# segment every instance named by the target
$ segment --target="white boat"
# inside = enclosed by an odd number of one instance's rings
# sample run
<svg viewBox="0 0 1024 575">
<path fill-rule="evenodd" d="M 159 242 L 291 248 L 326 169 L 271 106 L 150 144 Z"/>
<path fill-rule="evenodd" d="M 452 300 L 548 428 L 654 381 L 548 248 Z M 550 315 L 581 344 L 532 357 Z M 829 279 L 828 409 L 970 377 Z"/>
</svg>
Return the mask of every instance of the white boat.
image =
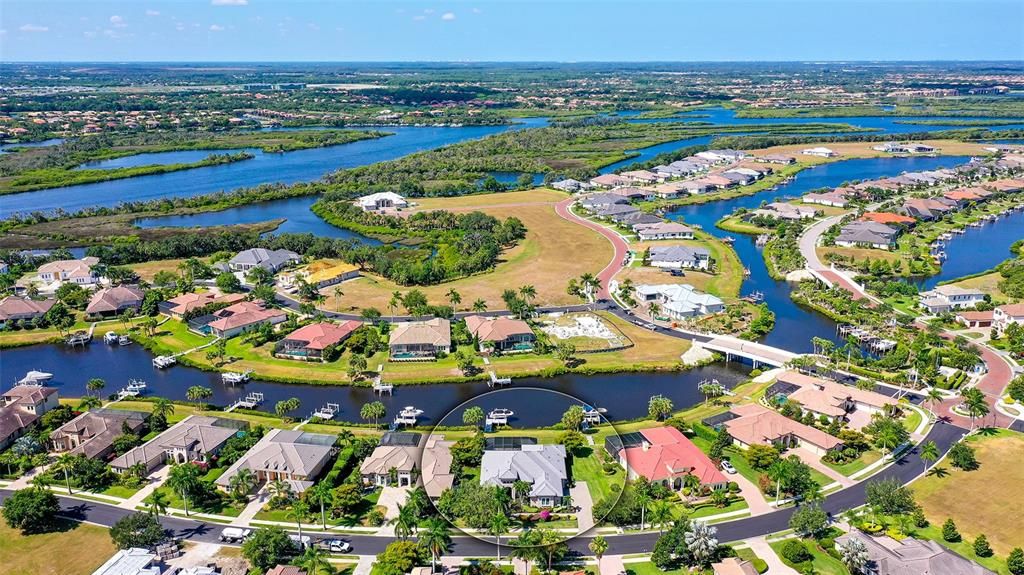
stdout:
<svg viewBox="0 0 1024 575">
<path fill-rule="evenodd" d="M 118 344 L 122 346 L 130 345 L 132 343 L 130 337 L 127 335 L 121 335 L 118 339 Z"/>
<path fill-rule="evenodd" d="M 399 415 L 404 418 L 406 417 L 413 418 L 418 417 L 424 413 L 423 409 L 419 409 L 412 406 L 406 406 L 400 411 Z"/>
<path fill-rule="evenodd" d="M 512 410 L 504 408 L 499 408 L 493 410 L 488 413 L 488 418 L 493 419 L 506 419 L 514 415 L 514 413 Z"/>
<path fill-rule="evenodd" d="M 104 336 L 104 342 L 108 344 L 114 344 L 118 342 L 119 336 L 120 335 L 113 331 L 108 331 Z"/>
<path fill-rule="evenodd" d="M 31 370 L 26 373 L 25 377 L 18 381 L 18 385 L 41 385 L 43 382 L 51 380 L 54 374 L 36 370 Z"/>
<path fill-rule="evenodd" d="M 139 380 L 131 379 L 125 389 L 129 391 L 138 392 L 142 392 L 148 387 L 146 382 Z"/>
<path fill-rule="evenodd" d="M 169 367 L 175 365 L 177 361 L 174 356 L 165 356 L 161 355 L 154 358 L 152 362 L 154 367 L 161 369 Z"/>
<path fill-rule="evenodd" d="M 226 372 L 222 374 L 222 382 L 229 384 L 239 384 L 247 382 L 251 376 L 251 371 L 241 372 Z"/>
</svg>

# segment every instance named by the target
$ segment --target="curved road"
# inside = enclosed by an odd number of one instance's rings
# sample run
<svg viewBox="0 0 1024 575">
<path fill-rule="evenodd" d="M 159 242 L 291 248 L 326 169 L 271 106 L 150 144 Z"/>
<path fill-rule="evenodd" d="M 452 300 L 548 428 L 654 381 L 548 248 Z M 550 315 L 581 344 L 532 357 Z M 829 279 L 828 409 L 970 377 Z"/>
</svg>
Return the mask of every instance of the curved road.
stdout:
<svg viewBox="0 0 1024 575">
<path fill-rule="evenodd" d="M 562 218 L 594 230 L 606 238 L 612 243 L 614 250 L 613 258 L 597 276 L 601 283 L 601 287 L 596 298 L 600 299 L 610 298 L 608 286 L 611 280 L 622 268 L 628 252 L 628 246 L 622 237 L 616 232 L 596 223 L 576 215 L 569 208 L 576 199 L 571 197 L 557 203 L 555 207 L 556 213 Z"/>
<path fill-rule="evenodd" d="M 721 542 L 735 541 L 785 530 L 794 508 L 790 507 L 766 514 L 717 524 L 718 537 Z M 116 506 L 60 496 L 59 501 L 67 517 L 108 527 L 131 512 Z M 175 537 L 195 541 L 216 543 L 223 524 L 172 517 L 162 517 L 161 522 Z M 892 465 L 873 476 L 871 480 L 894 478 L 905 484 L 910 482 L 925 471 L 926 465 L 915 446 Z M 657 532 L 625 535 L 607 536 L 611 554 L 643 553 L 651 552 L 658 537 Z M 865 500 L 865 482 L 861 482 L 826 497 L 821 504 L 825 511 L 835 516 L 848 509 L 862 505 Z M 949 423 L 938 422 L 923 441 L 935 441 L 942 456 L 966 433 L 966 429 Z M 448 554 L 458 556 L 490 556 L 495 550 L 494 544 L 466 536 L 456 536 Z M 343 539 L 351 541 L 355 553 L 362 555 L 373 555 L 381 552 L 395 538 L 370 535 L 342 535 Z M 575 553 L 590 555 L 587 548 L 590 538 L 583 535 L 570 541 L 570 547 Z M 0 498 L 8 497 L 12 491 L 0 489 Z"/>
</svg>

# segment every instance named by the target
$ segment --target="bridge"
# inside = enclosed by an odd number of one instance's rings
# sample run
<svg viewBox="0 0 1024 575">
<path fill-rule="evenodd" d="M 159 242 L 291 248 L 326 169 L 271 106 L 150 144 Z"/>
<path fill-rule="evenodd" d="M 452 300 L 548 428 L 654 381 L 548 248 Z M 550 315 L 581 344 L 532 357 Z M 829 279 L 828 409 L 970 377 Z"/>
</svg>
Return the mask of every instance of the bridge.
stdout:
<svg viewBox="0 0 1024 575">
<path fill-rule="evenodd" d="M 762 365 L 767 365 L 773 367 L 782 367 L 800 355 L 783 349 L 774 347 L 729 336 L 718 336 L 706 341 L 694 341 L 694 345 L 715 352 L 725 355 L 727 361 L 731 361 L 736 358 L 751 360 L 755 369 Z"/>
</svg>

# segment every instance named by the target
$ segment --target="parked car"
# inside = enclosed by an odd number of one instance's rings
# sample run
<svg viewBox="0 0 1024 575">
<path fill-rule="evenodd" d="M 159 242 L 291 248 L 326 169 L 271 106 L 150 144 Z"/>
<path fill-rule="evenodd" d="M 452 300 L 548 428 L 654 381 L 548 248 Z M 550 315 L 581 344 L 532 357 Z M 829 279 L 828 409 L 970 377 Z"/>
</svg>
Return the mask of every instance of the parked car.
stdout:
<svg viewBox="0 0 1024 575">
<path fill-rule="evenodd" d="M 221 542 L 236 543 L 241 543 L 252 534 L 252 529 L 234 528 L 236 527 L 229 527 L 222 530 L 219 538 Z"/>
<path fill-rule="evenodd" d="M 295 545 L 300 547 L 302 550 L 308 547 L 312 544 L 311 537 L 304 535 L 300 538 L 298 535 L 290 534 L 289 537 Z"/>
<path fill-rule="evenodd" d="M 728 474 L 734 474 L 737 472 L 734 466 L 727 460 L 723 460 L 721 463 L 721 467 L 724 472 Z"/>
<path fill-rule="evenodd" d="M 350 553 L 352 550 L 352 546 L 349 542 L 339 539 L 325 539 L 318 542 L 318 546 L 332 553 Z"/>
</svg>

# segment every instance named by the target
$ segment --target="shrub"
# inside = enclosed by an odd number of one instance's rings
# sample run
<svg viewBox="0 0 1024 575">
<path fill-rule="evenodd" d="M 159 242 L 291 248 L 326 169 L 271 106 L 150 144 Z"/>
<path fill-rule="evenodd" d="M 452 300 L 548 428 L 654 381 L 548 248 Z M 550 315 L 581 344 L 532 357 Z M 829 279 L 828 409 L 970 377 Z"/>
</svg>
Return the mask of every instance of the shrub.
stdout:
<svg viewBox="0 0 1024 575">
<path fill-rule="evenodd" d="M 952 518 L 948 518 L 942 528 L 942 535 L 944 540 L 948 542 L 957 542 L 962 539 Z"/>
<path fill-rule="evenodd" d="M 1012 575 L 1024 575 L 1024 549 L 1017 547 L 1011 551 L 1007 559 L 1007 568 Z"/>
<path fill-rule="evenodd" d="M 812 556 L 805 545 L 801 542 L 796 540 L 790 540 L 784 544 L 781 551 L 783 558 L 792 564 L 799 564 L 812 559 Z"/>
<path fill-rule="evenodd" d="M 994 553 L 984 534 L 980 534 L 976 539 L 973 545 L 974 553 L 979 557 L 989 557 Z"/>
<path fill-rule="evenodd" d="M 978 463 L 976 458 L 974 449 L 962 443 L 958 443 L 950 449 L 949 454 L 951 464 L 955 467 L 965 470 L 973 470 L 978 468 Z"/>
<path fill-rule="evenodd" d="M 762 558 L 756 557 L 751 560 L 752 565 L 760 575 L 768 571 L 768 564 Z"/>
</svg>

